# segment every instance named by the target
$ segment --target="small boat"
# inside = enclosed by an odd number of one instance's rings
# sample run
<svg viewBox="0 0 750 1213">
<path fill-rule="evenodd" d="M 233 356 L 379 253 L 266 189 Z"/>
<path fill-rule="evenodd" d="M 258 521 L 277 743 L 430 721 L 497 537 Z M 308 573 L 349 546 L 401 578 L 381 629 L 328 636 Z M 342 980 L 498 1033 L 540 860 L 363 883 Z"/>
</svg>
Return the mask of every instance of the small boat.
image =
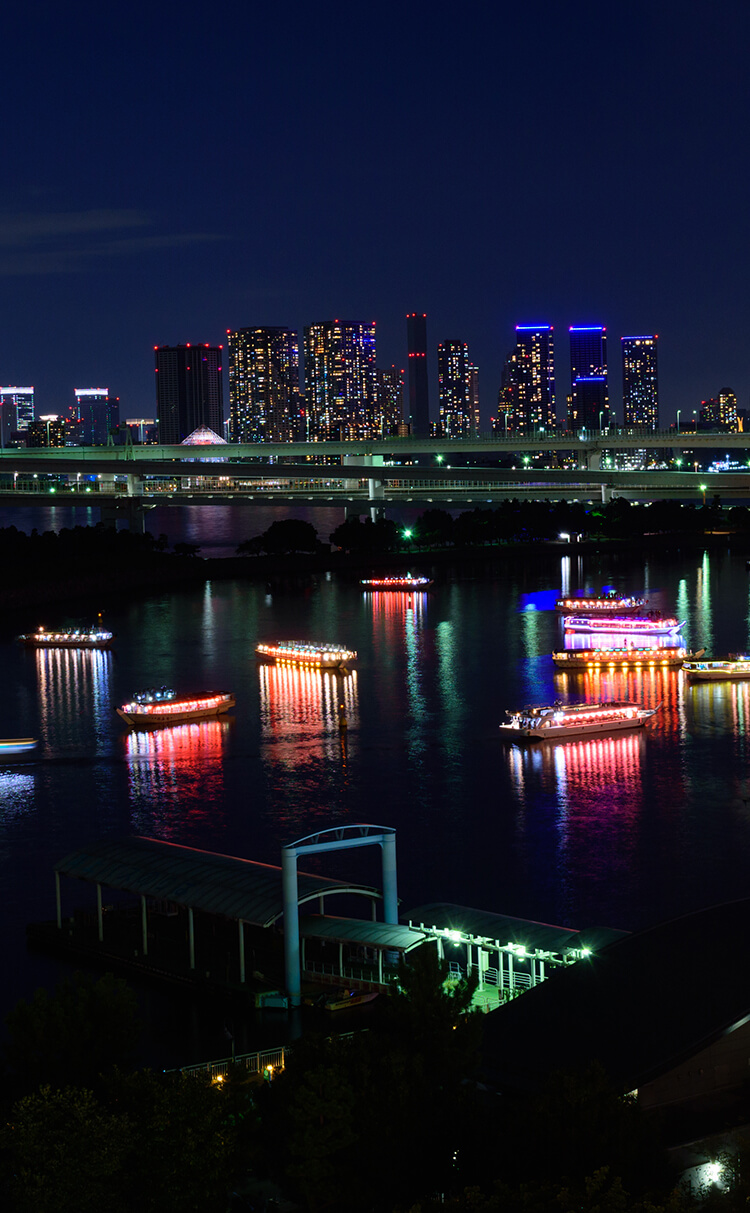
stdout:
<svg viewBox="0 0 750 1213">
<path fill-rule="evenodd" d="M 235 696 L 230 693 L 209 692 L 200 696 L 178 696 L 172 688 L 160 687 L 134 693 L 132 701 L 116 709 L 118 715 L 129 725 L 135 728 L 160 728 L 215 717 L 228 711 L 235 706 Z"/>
<path fill-rule="evenodd" d="M 15 760 L 32 755 L 37 749 L 39 744 L 37 739 L 29 738 L 17 738 L 13 739 L 0 739 L 0 762 L 8 758 Z"/>
<path fill-rule="evenodd" d="M 328 1011 L 335 1011 L 349 1009 L 372 1002 L 378 995 L 378 991 L 371 991 L 348 988 L 333 990 L 330 994 L 324 995 L 318 1000 L 317 1005 Z"/>
<path fill-rule="evenodd" d="M 568 616 L 564 622 L 564 631 L 588 634 L 606 633 L 611 634 L 640 634 L 656 636 L 665 636 L 672 635 L 682 630 L 685 624 L 672 617 L 664 618 L 656 613 L 645 616 L 638 616 L 598 618 L 582 616 Z"/>
<path fill-rule="evenodd" d="M 598 596 L 578 597 L 564 597 L 556 601 L 556 610 L 563 613 L 579 615 L 584 614 L 609 615 L 636 614 L 643 611 L 648 605 L 647 600 L 638 597 L 626 596 L 621 596 L 614 594 L 603 594 Z"/>
<path fill-rule="evenodd" d="M 681 646 L 666 646 L 662 647 L 581 648 L 552 652 L 552 659 L 556 667 L 570 671 L 594 669 L 604 667 L 631 667 L 645 668 L 668 667 L 681 667 L 686 659 L 701 657 L 703 650 L 693 654 Z"/>
<path fill-rule="evenodd" d="M 402 577 L 390 577 L 361 579 L 360 584 L 366 591 L 396 591 L 400 592 L 423 591 L 433 586 L 433 580 L 427 577 L 421 576 L 414 577 L 409 573 Z"/>
<path fill-rule="evenodd" d="M 508 710 L 509 723 L 498 726 L 510 738 L 522 738 L 535 741 L 554 740 L 597 734 L 605 735 L 625 730 L 644 727 L 660 708 L 647 709 L 636 703 L 624 701 L 616 701 L 567 705 L 559 701 L 549 706 L 532 706 L 516 711 Z"/>
<path fill-rule="evenodd" d="M 750 657 L 742 655 L 731 655 L 713 660 L 691 660 L 683 663 L 683 670 L 690 681 L 702 681 L 707 682 L 737 680 L 750 680 Z"/>
<path fill-rule="evenodd" d="M 17 639 L 27 647 L 43 648 L 86 649 L 104 650 L 110 648 L 115 634 L 100 627 L 90 628 L 74 628 L 58 631 L 49 631 L 41 626 L 33 633 L 20 635 Z"/>
<path fill-rule="evenodd" d="M 278 641 L 274 644 L 260 643 L 256 645 L 255 651 L 259 661 L 305 666 L 321 669 L 345 669 L 348 663 L 358 658 L 356 652 L 334 644 L 316 644 L 300 641 L 293 640 L 289 641 Z"/>
</svg>

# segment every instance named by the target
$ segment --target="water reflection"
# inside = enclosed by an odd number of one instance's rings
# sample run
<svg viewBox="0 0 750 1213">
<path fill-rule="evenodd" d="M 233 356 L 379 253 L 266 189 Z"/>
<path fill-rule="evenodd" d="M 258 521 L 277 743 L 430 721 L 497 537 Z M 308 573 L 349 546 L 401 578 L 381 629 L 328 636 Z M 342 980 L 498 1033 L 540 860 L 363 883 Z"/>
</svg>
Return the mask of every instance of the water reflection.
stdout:
<svg viewBox="0 0 750 1213">
<path fill-rule="evenodd" d="M 55 749 L 81 743 L 94 744 L 98 753 L 110 747 L 112 710 L 110 687 L 112 655 L 109 651 L 65 649 L 36 649 L 35 653 L 41 733 L 48 748 Z"/>
<path fill-rule="evenodd" d="M 517 789 L 528 792 L 527 783 L 541 784 L 556 792 L 561 818 L 566 817 L 571 807 L 580 804 L 579 797 L 606 794 L 606 801 L 601 808 L 606 808 L 615 796 L 621 802 L 641 793 L 641 761 L 644 755 L 646 742 L 643 728 L 617 736 L 586 738 L 508 746 L 508 763 L 513 782 Z"/>
<path fill-rule="evenodd" d="M 33 773 L 23 773 L 12 771 L 0 771 L 0 822 L 7 824 L 32 810 L 34 806 L 35 779 Z"/>
<path fill-rule="evenodd" d="M 649 730 L 664 733 L 685 732 L 682 716 L 682 684 L 679 670 L 675 668 L 645 667 L 634 669 L 611 669 L 606 667 L 574 672 L 556 672 L 554 676 L 555 693 L 566 702 L 598 702 L 614 700 L 637 702 L 648 708 L 662 707 L 649 725 Z"/>
<path fill-rule="evenodd" d="M 230 725 L 228 721 L 206 720 L 173 727 L 126 734 L 125 745 L 133 823 L 140 832 L 154 832 L 163 837 L 179 830 L 186 820 L 198 824 L 206 817 L 215 825 L 224 789 L 223 759 Z"/>
<path fill-rule="evenodd" d="M 339 759 L 342 745 L 341 715 L 342 709 L 346 725 L 345 735 L 347 744 L 359 724 L 356 670 L 346 674 L 291 666 L 263 664 L 258 666 L 262 738 L 272 746 L 272 759 L 287 766 L 295 766 L 318 758 Z"/>
<path fill-rule="evenodd" d="M 750 682 L 743 681 L 735 682 L 692 683 L 685 680 L 684 690 L 685 702 L 691 724 L 696 725 L 705 730 L 728 731 L 742 737 L 744 742 L 750 726 Z"/>
</svg>

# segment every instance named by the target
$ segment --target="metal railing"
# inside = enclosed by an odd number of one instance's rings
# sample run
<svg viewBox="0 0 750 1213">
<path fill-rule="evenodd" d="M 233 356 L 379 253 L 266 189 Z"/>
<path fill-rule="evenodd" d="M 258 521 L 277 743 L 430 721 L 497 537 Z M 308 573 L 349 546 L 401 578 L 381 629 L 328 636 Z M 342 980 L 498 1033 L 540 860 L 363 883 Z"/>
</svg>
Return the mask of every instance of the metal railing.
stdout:
<svg viewBox="0 0 750 1213">
<path fill-rule="evenodd" d="M 252 1073 L 262 1074 L 266 1071 L 284 1069 L 286 1048 L 282 1046 L 275 1049 L 247 1053 L 225 1058 L 172 1069 L 163 1072 L 168 1073 L 179 1073 L 185 1075 L 207 1077 L 212 1081 L 225 1079 L 231 1067 L 244 1069 Z"/>
</svg>

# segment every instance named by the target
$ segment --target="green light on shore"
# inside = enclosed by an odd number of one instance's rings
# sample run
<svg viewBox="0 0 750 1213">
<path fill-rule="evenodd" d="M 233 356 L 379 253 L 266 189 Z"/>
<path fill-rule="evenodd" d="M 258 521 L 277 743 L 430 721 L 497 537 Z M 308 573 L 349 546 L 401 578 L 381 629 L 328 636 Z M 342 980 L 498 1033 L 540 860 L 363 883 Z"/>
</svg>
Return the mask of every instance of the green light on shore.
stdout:
<svg viewBox="0 0 750 1213">
<path fill-rule="evenodd" d="M 404 529 L 402 532 L 402 537 L 405 539 L 410 539 L 413 533 L 411 529 Z"/>
</svg>

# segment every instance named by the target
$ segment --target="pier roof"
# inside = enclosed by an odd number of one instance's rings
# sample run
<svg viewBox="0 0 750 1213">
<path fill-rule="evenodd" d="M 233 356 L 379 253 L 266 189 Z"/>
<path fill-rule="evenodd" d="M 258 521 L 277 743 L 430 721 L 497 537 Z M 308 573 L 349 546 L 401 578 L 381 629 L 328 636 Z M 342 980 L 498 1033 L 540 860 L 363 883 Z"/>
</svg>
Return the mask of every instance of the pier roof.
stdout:
<svg viewBox="0 0 750 1213">
<path fill-rule="evenodd" d="M 140 895 L 173 902 L 183 906 L 265 927 L 269 926 L 283 915 L 281 867 L 143 837 L 101 841 L 88 845 L 70 854 L 55 865 L 56 873 Z M 298 872 L 298 903 L 302 904 L 317 897 L 349 892 L 374 897 L 382 896 L 376 888 Z"/>
<path fill-rule="evenodd" d="M 571 949 L 586 949 L 596 950 L 623 936 L 623 932 L 608 928 L 590 928 L 579 930 L 557 926 L 448 903 L 439 902 L 419 906 L 400 915 L 402 921 L 409 922 L 416 927 L 422 925 L 440 930 L 458 930 L 463 935 L 492 940 L 502 944 L 509 942 L 525 946 L 528 951 L 542 951 L 563 954 Z"/>
<path fill-rule="evenodd" d="M 422 944 L 427 937 L 424 933 L 402 925 L 332 916 L 322 915 L 301 917 L 300 922 L 300 934 L 309 938 L 323 938 L 339 942 L 354 942 L 372 946 L 406 952 Z"/>
</svg>

